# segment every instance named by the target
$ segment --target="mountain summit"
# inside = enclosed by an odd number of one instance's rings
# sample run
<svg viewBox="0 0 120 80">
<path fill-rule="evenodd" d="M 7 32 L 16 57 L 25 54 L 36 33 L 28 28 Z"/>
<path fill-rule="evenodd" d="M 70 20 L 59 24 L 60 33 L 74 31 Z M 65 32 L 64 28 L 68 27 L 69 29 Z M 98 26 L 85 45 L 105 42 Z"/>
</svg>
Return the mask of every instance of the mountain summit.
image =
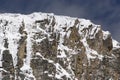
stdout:
<svg viewBox="0 0 120 80">
<path fill-rule="evenodd" d="M 102 30 L 100 25 L 96 25 L 94 24 L 89 20 L 77 18 L 73 18 L 65 16 L 57 16 L 53 14 L 43 13 L 34 13 L 27 15 L 3 13 L 5 14 L 0 14 L 0 80 L 119 80 L 120 78 L 120 45 L 116 40 L 112 39 L 111 35 L 108 31 L 104 31 Z"/>
</svg>

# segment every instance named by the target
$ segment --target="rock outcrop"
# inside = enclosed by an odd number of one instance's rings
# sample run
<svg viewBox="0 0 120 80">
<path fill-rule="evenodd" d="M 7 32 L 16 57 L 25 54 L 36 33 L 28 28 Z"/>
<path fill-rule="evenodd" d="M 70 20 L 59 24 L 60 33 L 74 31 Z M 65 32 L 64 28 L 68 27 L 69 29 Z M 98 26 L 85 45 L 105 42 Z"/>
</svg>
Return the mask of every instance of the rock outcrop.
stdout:
<svg viewBox="0 0 120 80">
<path fill-rule="evenodd" d="M 85 19 L 73 18 L 65 16 L 57 16 L 53 14 L 41 13 L 34 13 L 29 15 L 13 14 L 9 14 L 5 13 L 7 14 L 0 14 L 0 80 L 119 80 L 120 78 L 120 44 L 112 38 L 110 33 L 108 31 L 104 31 L 102 30 L 100 25 L 96 25 L 91 22 L 91 21 Z"/>
</svg>

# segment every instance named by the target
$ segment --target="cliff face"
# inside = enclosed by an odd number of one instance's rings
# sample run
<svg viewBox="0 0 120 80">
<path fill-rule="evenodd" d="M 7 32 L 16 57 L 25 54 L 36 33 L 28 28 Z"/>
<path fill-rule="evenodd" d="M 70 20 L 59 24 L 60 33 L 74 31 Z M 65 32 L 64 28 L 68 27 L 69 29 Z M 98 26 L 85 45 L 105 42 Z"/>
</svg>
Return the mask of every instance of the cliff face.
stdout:
<svg viewBox="0 0 120 80">
<path fill-rule="evenodd" d="M 68 17 L 64 16 L 56 16 L 53 14 L 38 13 L 34 13 L 29 15 L 13 14 L 0 14 L 0 80 L 119 80 L 120 78 L 120 45 L 117 41 L 113 40 L 109 32 L 108 31 L 104 31 L 102 30 L 100 25 L 96 25 L 89 21 L 89 20 L 73 18 Z"/>
</svg>

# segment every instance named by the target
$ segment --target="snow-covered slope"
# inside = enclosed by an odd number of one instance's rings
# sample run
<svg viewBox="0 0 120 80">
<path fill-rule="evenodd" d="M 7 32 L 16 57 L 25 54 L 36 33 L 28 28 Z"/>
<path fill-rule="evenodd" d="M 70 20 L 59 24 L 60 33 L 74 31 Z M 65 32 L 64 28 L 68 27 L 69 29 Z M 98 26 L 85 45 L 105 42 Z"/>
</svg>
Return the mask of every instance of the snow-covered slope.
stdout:
<svg viewBox="0 0 120 80">
<path fill-rule="evenodd" d="M 41 13 L 33 13 L 28 15 L 16 14 L 10 14 L 6 13 L 4 14 L 0 14 L 0 79 L 15 80 L 89 80 L 87 79 L 94 80 L 105 80 L 109 79 L 118 80 L 120 77 L 119 73 L 115 71 L 114 70 L 112 66 L 105 64 L 108 63 L 113 63 L 118 61 L 119 60 L 120 50 L 119 51 L 120 46 L 118 42 L 112 39 L 111 35 L 108 31 L 104 31 L 102 30 L 100 25 L 96 25 L 91 22 L 90 20 L 75 18 L 73 18 L 65 16 L 57 16 L 53 14 Z M 108 70 L 105 69 L 109 69 L 113 72 L 118 75 L 117 77 Z M 105 72 L 101 70 L 105 70 L 108 71 L 108 75 L 106 76 Z M 114 68 L 117 69 L 116 66 L 118 66 L 119 61 Z M 108 59 L 107 63 L 103 60 Z"/>
</svg>

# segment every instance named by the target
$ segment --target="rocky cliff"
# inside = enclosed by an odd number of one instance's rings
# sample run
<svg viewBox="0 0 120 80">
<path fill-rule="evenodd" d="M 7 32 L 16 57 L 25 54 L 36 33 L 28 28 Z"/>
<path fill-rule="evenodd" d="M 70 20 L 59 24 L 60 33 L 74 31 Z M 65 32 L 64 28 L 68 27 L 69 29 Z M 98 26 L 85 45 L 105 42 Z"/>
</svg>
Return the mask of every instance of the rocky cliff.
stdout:
<svg viewBox="0 0 120 80">
<path fill-rule="evenodd" d="M 33 13 L 28 15 L 16 14 L 10 14 L 4 13 L 6 14 L 0 14 L 0 80 L 119 80 L 120 78 L 120 44 L 112 38 L 110 33 L 108 31 L 104 31 L 102 30 L 100 25 L 96 25 L 91 22 L 90 20 L 75 18 L 73 18 L 65 16 L 57 16 L 53 14 L 41 13 Z"/>
</svg>

